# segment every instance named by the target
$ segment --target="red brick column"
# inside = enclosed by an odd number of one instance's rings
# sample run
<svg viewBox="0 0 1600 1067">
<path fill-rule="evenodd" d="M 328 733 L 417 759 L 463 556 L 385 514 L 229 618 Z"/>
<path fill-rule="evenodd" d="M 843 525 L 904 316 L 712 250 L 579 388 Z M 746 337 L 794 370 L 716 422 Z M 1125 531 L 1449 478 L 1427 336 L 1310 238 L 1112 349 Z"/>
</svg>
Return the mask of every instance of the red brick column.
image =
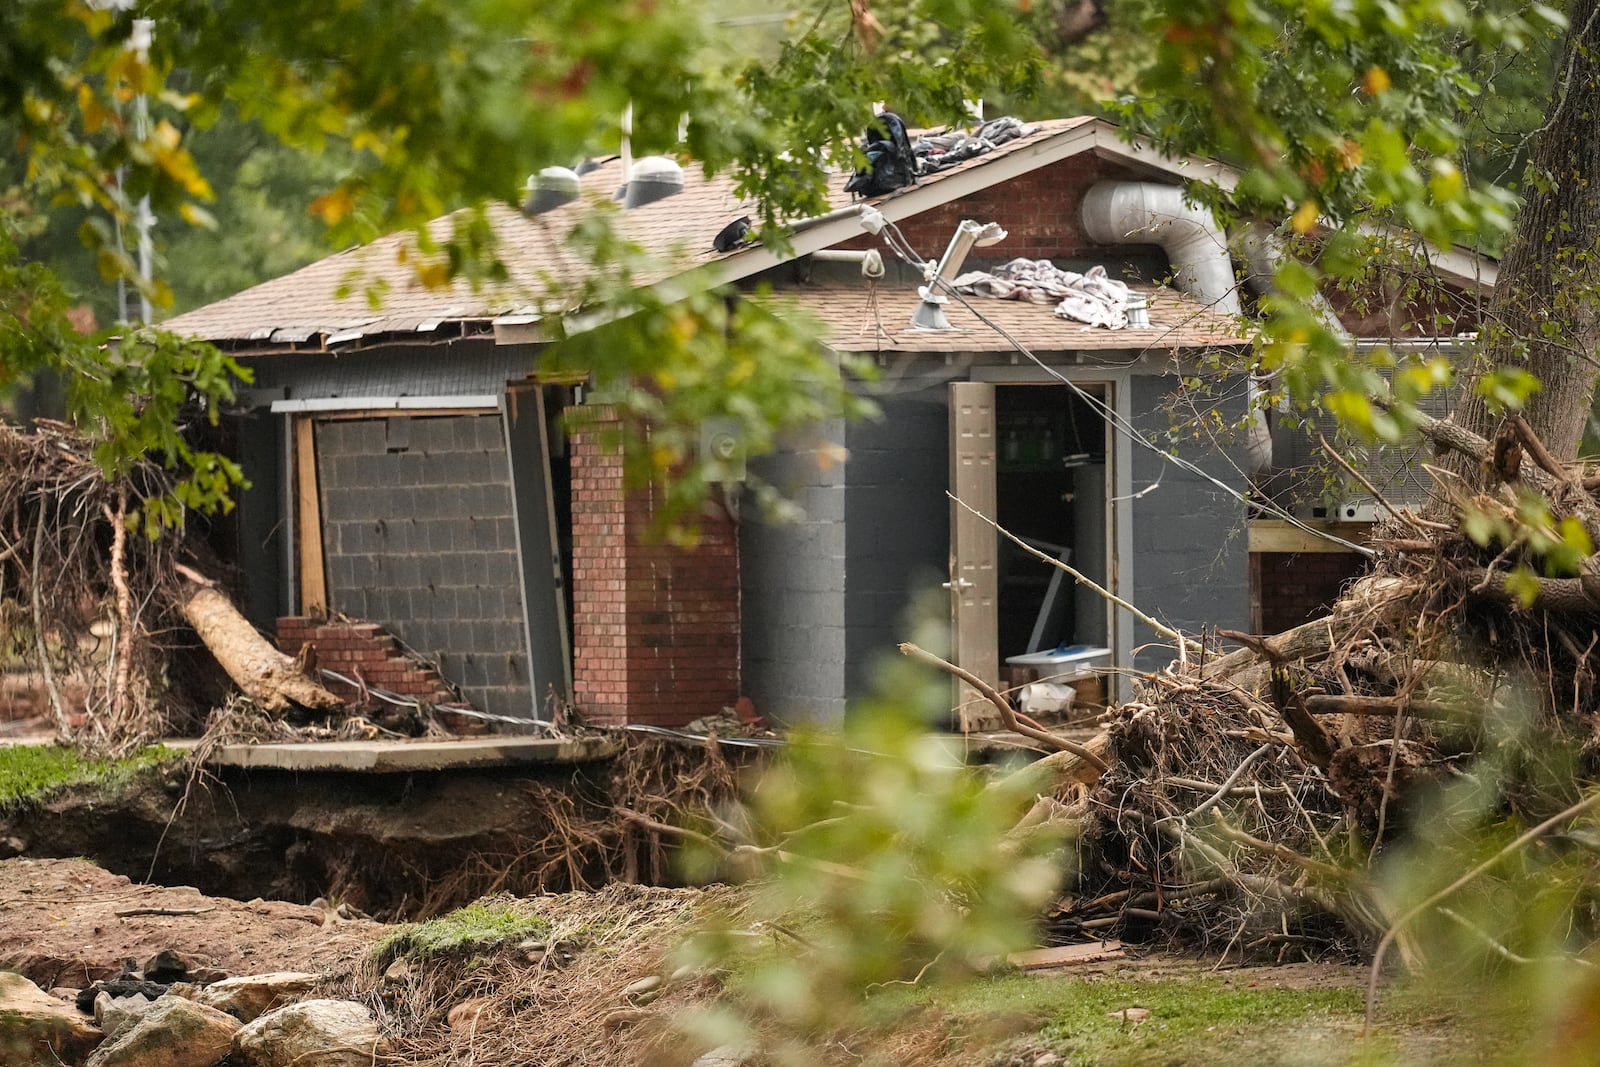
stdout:
<svg viewBox="0 0 1600 1067">
<path fill-rule="evenodd" d="M 658 500 L 654 492 L 624 490 L 621 456 L 604 451 L 600 426 L 574 435 L 571 445 L 573 530 L 574 686 L 578 711 L 591 721 L 679 725 L 735 704 L 739 696 L 739 566 L 736 525 L 720 505 L 702 520 L 700 543 L 691 549 L 669 545 L 648 536 Z"/>
</svg>

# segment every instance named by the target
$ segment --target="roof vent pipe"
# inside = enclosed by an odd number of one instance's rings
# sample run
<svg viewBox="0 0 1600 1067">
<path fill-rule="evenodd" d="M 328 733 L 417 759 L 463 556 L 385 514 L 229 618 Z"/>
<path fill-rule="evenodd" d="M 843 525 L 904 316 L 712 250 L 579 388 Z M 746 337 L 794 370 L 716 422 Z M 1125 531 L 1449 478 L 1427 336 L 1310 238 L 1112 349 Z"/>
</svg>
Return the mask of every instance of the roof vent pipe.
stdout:
<svg viewBox="0 0 1600 1067">
<path fill-rule="evenodd" d="M 1234 245 L 1246 264 L 1245 283 L 1259 295 L 1269 292 L 1276 272 L 1286 258 L 1283 240 L 1270 226 L 1260 221 L 1255 221 L 1235 231 Z M 1350 335 L 1324 295 L 1317 291 L 1306 303 L 1321 324 L 1343 341 L 1349 342 Z"/>
<path fill-rule="evenodd" d="M 1222 315 L 1237 315 L 1242 313 L 1227 241 L 1208 209 L 1185 203 L 1183 187 L 1138 182 L 1101 181 L 1091 188 L 1082 202 L 1081 215 L 1086 234 L 1100 245 L 1157 244 L 1167 253 L 1177 286 Z"/>
<path fill-rule="evenodd" d="M 529 194 L 522 207 L 523 213 L 531 217 L 545 213 L 577 198 L 581 191 L 581 180 L 578 173 L 565 167 L 553 166 L 545 168 L 529 178 L 527 186 Z"/>
<path fill-rule="evenodd" d="M 678 163 L 666 157 L 648 157 L 635 163 L 623 199 L 624 208 L 632 209 L 654 202 L 682 191 L 684 187 L 684 172 Z"/>
<path fill-rule="evenodd" d="M 1165 250 L 1177 286 L 1219 314 L 1237 316 L 1242 314 L 1234 269 L 1226 238 L 1209 210 L 1186 202 L 1183 187 L 1141 182 L 1101 181 L 1085 194 L 1080 211 L 1085 233 L 1100 245 L 1155 244 Z M 1272 440 L 1265 412 L 1266 380 L 1252 372 L 1248 380 L 1249 425 L 1245 440 L 1249 474 L 1262 477 L 1272 468 Z"/>
</svg>

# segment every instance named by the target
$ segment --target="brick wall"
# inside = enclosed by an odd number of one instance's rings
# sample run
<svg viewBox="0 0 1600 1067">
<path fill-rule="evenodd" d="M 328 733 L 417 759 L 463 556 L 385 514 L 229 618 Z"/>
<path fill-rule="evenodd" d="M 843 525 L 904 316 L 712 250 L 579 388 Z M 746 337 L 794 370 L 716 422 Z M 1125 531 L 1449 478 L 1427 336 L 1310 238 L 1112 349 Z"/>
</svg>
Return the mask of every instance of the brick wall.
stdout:
<svg viewBox="0 0 1600 1067">
<path fill-rule="evenodd" d="M 715 506 L 703 521 L 700 543 L 691 550 L 653 540 L 647 535 L 655 512 L 654 494 L 624 490 L 621 456 L 605 451 L 600 427 L 574 435 L 571 445 L 573 517 L 574 689 L 579 712 L 592 721 L 679 725 L 734 704 L 739 696 L 739 562 L 736 527 L 724 509 Z"/>
<path fill-rule="evenodd" d="M 1365 571 L 1364 557 L 1352 552 L 1316 552 L 1312 553 L 1250 553 L 1254 594 L 1252 628 L 1256 633 L 1277 634 L 1324 614 L 1338 597 L 1344 584 Z"/>
<path fill-rule="evenodd" d="M 979 256 L 997 254 L 1005 257 L 1060 258 L 1079 256 L 1098 248 L 1082 233 L 1078 207 L 1087 188 L 1105 178 L 1137 180 L 1129 171 L 1093 155 L 1080 155 L 1022 175 L 1000 186 L 980 191 L 898 223 L 914 249 L 927 258 L 938 258 L 962 219 L 999 223 L 1009 234 L 1003 244 L 977 252 Z M 841 247 L 882 248 L 882 239 L 864 235 Z"/>
<path fill-rule="evenodd" d="M 532 713 L 510 476 L 500 415 L 465 415 L 321 420 L 315 429 L 330 610 L 381 624 L 411 648 L 437 661 L 444 675 L 476 709 L 523 718 Z"/>
<path fill-rule="evenodd" d="M 333 621 L 291 616 L 277 619 L 277 639 L 280 649 L 288 655 L 298 655 L 306 643 L 313 644 L 316 654 L 316 666 L 404 696 L 420 698 L 435 703 L 457 700 L 436 670 L 407 656 L 394 636 L 375 623 Z M 361 698 L 360 687 L 324 678 L 327 687 L 349 702 Z"/>
</svg>

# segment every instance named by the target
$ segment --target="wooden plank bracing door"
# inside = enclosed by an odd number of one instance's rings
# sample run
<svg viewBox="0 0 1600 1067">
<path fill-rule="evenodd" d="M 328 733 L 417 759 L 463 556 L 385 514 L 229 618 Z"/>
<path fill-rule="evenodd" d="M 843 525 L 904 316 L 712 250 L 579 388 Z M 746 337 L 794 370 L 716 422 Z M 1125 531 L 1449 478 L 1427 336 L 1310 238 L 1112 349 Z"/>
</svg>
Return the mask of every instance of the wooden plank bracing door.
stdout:
<svg viewBox="0 0 1600 1067">
<path fill-rule="evenodd" d="M 952 500 L 949 580 L 952 608 L 952 638 L 954 662 L 998 689 L 998 577 L 996 568 L 998 539 L 995 528 Z M 992 383 L 962 382 L 950 384 L 950 492 L 981 515 L 993 518 L 997 511 L 995 387 Z M 988 729 L 998 724 L 998 717 L 991 704 L 963 684 L 958 686 L 960 727 L 965 731 Z"/>
<path fill-rule="evenodd" d="M 318 483 L 314 424 L 310 416 L 300 416 L 294 422 L 295 473 L 298 558 L 297 562 L 299 614 L 308 617 L 324 617 L 328 613 L 320 498 Z"/>
</svg>

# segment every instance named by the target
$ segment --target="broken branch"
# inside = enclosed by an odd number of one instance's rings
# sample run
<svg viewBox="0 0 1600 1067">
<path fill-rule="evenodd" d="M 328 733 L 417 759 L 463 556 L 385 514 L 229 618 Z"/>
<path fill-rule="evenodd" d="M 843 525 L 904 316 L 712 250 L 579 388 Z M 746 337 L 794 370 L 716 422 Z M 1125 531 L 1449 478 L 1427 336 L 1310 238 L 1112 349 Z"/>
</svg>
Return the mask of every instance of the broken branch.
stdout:
<svg viewBox="0 0 1600 1067">
<path fill-rule="evenodd" d="M 936 667 L 960 679 L 988 700 L 999 711 L 1002 722 L 1014 732 L 1052 746 L 1055 750 L 1073 753 L 1100 772 L 1104 772 L 1109 766 L 1105 760 L 1085 746 L 1047 731 L 1026 725 L 1018 720 L 1008 701 L 989 684 L 970 672 L 931 653 L 912 643 L 907 642 L 899 645 L 901 653 L 926 664 Z"/>
</svg>

